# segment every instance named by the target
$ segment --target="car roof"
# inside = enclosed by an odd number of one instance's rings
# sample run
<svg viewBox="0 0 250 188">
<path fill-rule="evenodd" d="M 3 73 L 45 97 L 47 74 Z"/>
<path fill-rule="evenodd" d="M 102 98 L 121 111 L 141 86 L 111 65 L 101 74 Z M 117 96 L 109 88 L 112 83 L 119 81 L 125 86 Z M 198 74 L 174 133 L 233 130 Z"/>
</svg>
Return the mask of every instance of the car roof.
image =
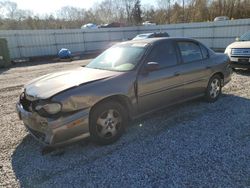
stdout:
<svg viewBox="0 0 250 188">
<path fill-rule="evenodd" d="M 166 32 L 153 32 L 149 33 L 141 33 L 136 36 L 143 35 L 150 35 L 157 34 L 155 35 L 160 34 L 169 34 Z"/>
<path fill-rule="evenodd" d="M 142 35 L 150 35 L 155 33 L 140 33 L 142 34 L 138 34 L 137 36 Z"/>
<path fill-rule="evenodd" d="M 190 38 L 180 37 L 157 37 L 153 38 L 149 38 L 138 40 L 134 40 L 126 41 L 119 44 L 144 44 L 146 45 L 147 44 L 154 44 L 161 41 L 170 40 L 186 40 L 197 41 L 195 40 Z"/>
</svg>

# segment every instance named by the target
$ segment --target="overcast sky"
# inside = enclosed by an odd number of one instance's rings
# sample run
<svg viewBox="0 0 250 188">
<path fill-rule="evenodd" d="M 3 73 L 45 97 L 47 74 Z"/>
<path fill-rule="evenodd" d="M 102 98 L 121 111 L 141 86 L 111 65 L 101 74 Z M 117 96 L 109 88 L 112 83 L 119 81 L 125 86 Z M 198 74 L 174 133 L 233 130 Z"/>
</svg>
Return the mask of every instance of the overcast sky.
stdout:
<svg viewBox="0 0 250 188">
<path fill-rule="evenodd" d="M 97 2 L 101 2 L 103 0 L 9 0 L 15 2 L 18 4 L 18 8 L 23 9 L 27 9 L 31 10 L 36 14 L 41 14 L 41 15 L 53 13 L 57 10 L 64 6 L 72 6 L 80 8 L 84 8 L 87 9 L 91 7 Z M 155 0 L 141 0 L 141 3 L 144 4 L 149 4 L 153 5 L 155 4 Z M 0 0 L 0 1 L 4 1 L 5 0 Z"/>
</svg>

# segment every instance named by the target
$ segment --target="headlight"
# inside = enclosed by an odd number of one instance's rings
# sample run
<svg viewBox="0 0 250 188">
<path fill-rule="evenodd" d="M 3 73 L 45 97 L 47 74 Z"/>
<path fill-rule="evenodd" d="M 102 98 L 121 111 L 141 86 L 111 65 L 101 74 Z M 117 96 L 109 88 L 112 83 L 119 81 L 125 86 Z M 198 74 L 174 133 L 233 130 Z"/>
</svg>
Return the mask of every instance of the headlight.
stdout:
<svg viewBox="0 0 250 188">
<path fill-rule="evenodd" d="M 48 103 L 50 104 L 40 105 L 39 105 L 34 108 L 38 111 L 39 111 L 43 110 L 49 114 L 53 114 L 52 115 L 56 114 L 61 111 L 61 104 L 57 103 Z"/>
<path fill-rule="evenodd" d="M 226 48 L 224 53 L 228 55 L 232 54 L 231 53 L 231 48 Z"/>
</svg>

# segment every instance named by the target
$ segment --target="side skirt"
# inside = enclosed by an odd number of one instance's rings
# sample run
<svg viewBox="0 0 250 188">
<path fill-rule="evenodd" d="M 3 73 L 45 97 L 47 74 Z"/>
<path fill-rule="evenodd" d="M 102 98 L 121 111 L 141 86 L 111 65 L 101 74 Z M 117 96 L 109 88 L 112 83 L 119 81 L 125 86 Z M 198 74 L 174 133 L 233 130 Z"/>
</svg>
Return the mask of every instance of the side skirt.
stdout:
<svg viewBox="0 0 250 188">
<path fill-rule="evenodd" d="M 152 113 L 166 108 L 172 106 L 185 102 L 189 101 L 199 98 L 206 96 L 204 94 L 200 94 L 198 95 L 197 95 L 193 97 L 188 98 L 183 100 L 180 100 L 177 102 L 172 103 L 164 105 L 164 106 L 154 109 L 144 113 L 133 116 L 132 119 L 133 120 L 137 119 Z"/>
</svg>

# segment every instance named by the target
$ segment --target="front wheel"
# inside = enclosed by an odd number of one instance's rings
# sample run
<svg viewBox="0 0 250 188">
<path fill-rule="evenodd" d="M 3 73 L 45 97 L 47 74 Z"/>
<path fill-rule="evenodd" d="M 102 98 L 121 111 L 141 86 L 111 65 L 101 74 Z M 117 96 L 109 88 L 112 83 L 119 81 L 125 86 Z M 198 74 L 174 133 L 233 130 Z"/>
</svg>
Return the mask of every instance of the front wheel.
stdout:
<svg viewBox="0 0 250 188">
<path fill-rule="evenodd" d="M 93 141 L 101 145 L 111 144 L 120 138 L 124 131 L 125 126 L 128 118 L 127 118 L 125 109 L 122 105 L 116 102 L 108 101 L 109 102 L 104 102 L 97 105 L 93 110 L 90 117 L 90 135 Z"/>
<path fill-rule="evenodd" d="M 218 75 L 214 75 L 209 81 L 206 91 L 206 93 L 205 97 L 208 102 L 214 102 L 218 99 L 221 94 L 222 85 L 221 82 L 221 77 Z"/>
</svg>

